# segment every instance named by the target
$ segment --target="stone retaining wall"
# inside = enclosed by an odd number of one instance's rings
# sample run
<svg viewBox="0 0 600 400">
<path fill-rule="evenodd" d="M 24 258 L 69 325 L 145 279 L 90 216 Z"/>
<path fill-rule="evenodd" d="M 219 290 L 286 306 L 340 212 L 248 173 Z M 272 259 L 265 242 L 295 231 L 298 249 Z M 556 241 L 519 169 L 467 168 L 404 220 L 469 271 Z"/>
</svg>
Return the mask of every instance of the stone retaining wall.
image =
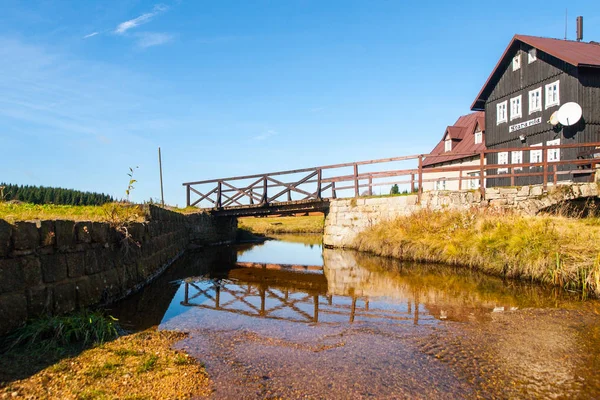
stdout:
<svg viewBox="0 0 600 400">
<path fill-rule="evenodd" d="M 473 207 L 496 207 L 516 210 L 521 213 L 529 215 L 534 215 L 541 210 L 566 200 L 593 197 L 597 197 L 599 192 L 597 183 L 583 183 L 581 184 L 560 185 L 544 191 L 541 185 L 520 187 L 492 188 L 487 188 L 484 199 L 479 191 L 434 191 L 424 192 L 419 205 L 417 195 L 370 198 L 331 200 L 329 212 L 326 216 L 323 241 L 324 245 L 331 247 L 352 248 L 355 239 L 360 232 L 380 222 L 411 214 L 421 209 L 442 210 L 446 209 L 467 210 Z"/>
<path fill-rule="evenodd" d="M 234 242 L 237 225 L 235 218 L 216 218 L 207 214 L 182 215 L 151 205 L 148 210 L 149 220 L 142 223 L 127 224 L 127 238 L 108 223 L 94 222 L 77 222 L 62 220 L 18 222 L 12 225 L 0 219 L 0 336 L 19 326 L 29 318 L 46 314 L 62 314 L 81 308 L 114 302 L 139 289 L 163 272 L 192 243 L 203 245 L 230 242 Z"/>
</svg>

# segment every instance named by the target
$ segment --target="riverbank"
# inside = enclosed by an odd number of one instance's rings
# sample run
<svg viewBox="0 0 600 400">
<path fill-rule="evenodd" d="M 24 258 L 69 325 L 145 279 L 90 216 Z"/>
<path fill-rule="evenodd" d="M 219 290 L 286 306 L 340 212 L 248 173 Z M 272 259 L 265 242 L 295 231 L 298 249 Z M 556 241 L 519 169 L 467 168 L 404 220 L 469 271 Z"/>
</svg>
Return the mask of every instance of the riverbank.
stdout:
<svg viewBox="0 0 600 400">
<path fill-rule="evenodd" d="M 150 330 L 120 337 L 115 340 L 79 352 L 77 345 L 63 350 L 68 356 L 57 360 L 52 353 L 41 354 L 29 351 L 15 351 L 3 354 L 0 361 L 0 398 L 23 398 L 100 399 L 185 399 L 194 396 L 207 396 L 209 392 L 209 379 L 204 367 L 185 353 L 171 348 L 175 343 L 185 338 L 186 334 L 177 332 Z M 30 372 L 31 367 L 38 367 L 37 372 Z M 39 365 L 46 365 L 42 369 Z"/>
<path fill-rule="evenodd" d="M 352 246 L 356 249 L 378 255 L 422 262 L 433 262 L 464 266 L 499 276 L 522 279 L 555 285 L 587 294 L 600 295 L 600 218 L 577 219 L 549 216 L 524 216 L 513 213 L 486 209 L 475 211 L 433 211 L 425 210 L 376 225 L 360 233 Z"/>
<path fill-rule="evenodd" d="M 310 233 L 322 233 L 324 228 L 324 215 L 308 215 L 310 216 L 271 217 L 263 218 L 247 217 L 238 219 L 238 228 L 247 230 L 252 233 L 261 235 L 293 233 L 295 234 Z"/>
</svg>

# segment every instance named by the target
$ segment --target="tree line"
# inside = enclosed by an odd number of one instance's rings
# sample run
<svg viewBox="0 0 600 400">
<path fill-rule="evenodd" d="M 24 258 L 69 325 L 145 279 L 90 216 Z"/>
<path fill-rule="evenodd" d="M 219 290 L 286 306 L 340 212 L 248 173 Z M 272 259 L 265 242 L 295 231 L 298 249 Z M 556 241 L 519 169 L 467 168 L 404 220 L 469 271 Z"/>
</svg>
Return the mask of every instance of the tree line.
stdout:
<svg viewBox="0 0 600 400">
<path fill-rule="evenodd" d="M 92 192 L 86 192 L 69 189 L 39 186 L 20 185 L 0 183 L 0 201 L 5 201 L 16 200 L 28 203 L 39 204 L 78 205 L 100 205 L 114 201 L 113 197 L 108 195 Z"/>
</svg>

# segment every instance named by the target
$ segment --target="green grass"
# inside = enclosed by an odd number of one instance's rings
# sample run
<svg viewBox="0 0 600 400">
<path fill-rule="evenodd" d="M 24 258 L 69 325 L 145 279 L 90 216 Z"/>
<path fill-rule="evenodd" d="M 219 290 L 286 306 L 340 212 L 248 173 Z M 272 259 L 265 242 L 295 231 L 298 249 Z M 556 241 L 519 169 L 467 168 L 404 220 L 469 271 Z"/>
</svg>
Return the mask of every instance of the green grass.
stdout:
<svg viewBox="0 0 600 400">
<path fill-rule="evenodd" d="M 62 348 L 75 344 L 89 345 L 94 344 L 100 344 L 118 337 L 120 329 L 115 319 L 100 312 L 81 311 L 70 315 L 62 316 L 47 316 L 29 321 L 26 325 L 18 329 L 3 340 L 3 347 L 10 349 L 25 348 L 32 351 L 46 352 L 51 351 L 58 351 Z"/>
<path fill-rule="evenodd" d="M 138 373 L 142 373 L 150 371 L 155 367 L 159 359 L 158 355 L 152 354 L 144 358 L 144 359 L 141 363 L 138 368 Z"/>
<path fill-rule="evenodd" d="M 324 228 L 324 216 L 320 215 L 314 216 L 283 217 L 261 218 L 256 218 L 252 217 L 246 218 L 240 218 L 238 221 L 238 227 L 249 231 L 255 234 L 259 234 L 263 235 L 267 234 L 290 233 L 322 233 Z"/>
<path fill-rule="evenodd" d="M 471 267 L 496 275 L 538 281 L 588 293 L 600 294 L 600 227 L 595 219 L 571 219 L 562 217 L 544 216 L 529 217 L 487 210 L 470 212 L 448 211 L 439 212 L 425 211 L 379 224 L 358 235 L 354 248 L 380 255 L 427 262 L 438 262 Z"/>
<path fill-rule="evenodd" d="M 73 206 L 48 204 L 44 205 L 38 205 L 26 203 L 20 203 L 0 202 L 0 219 L 10 222 L 29 220 L 41 220 L 64 219 L 79 221 L 98 221 L 115 223 L 136 221 L 140 222 L 145 220 L 146 216 L 145 212 L 141 206 L 130 205 L 122 203 L 108 203 L 101 206 Z"/>
</svg>

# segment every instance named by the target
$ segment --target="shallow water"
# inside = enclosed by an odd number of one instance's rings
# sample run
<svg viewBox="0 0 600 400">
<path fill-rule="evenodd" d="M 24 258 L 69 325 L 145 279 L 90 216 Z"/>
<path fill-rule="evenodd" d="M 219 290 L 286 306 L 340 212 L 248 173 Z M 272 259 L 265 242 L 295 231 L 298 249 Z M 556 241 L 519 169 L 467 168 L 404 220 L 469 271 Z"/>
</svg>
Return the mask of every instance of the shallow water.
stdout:
<svg viewBox="0 0 600 400">
<path fill-rule="evenodd" d="M 123 323 L 140 330 L 158 324 L 160 329 L 183 330 L 191 335 L 177 345 L 205 363 L 213 383 L 213 398 L 449 398 L 469 398 L 478 396 L 488 398 L 600 397 L 600 384 L 594 375 L 600 365 L 600 302 L 580 301 L 577 294 L 486 276 L 469 270 L 433 265 L 413 264 L 342 250 L 322 249 L 319 240 L 310 236 L 286 237 L 263 244 L 216 248 L 187 254 L 154 283 L 113 310 Z"/>
</svg>

